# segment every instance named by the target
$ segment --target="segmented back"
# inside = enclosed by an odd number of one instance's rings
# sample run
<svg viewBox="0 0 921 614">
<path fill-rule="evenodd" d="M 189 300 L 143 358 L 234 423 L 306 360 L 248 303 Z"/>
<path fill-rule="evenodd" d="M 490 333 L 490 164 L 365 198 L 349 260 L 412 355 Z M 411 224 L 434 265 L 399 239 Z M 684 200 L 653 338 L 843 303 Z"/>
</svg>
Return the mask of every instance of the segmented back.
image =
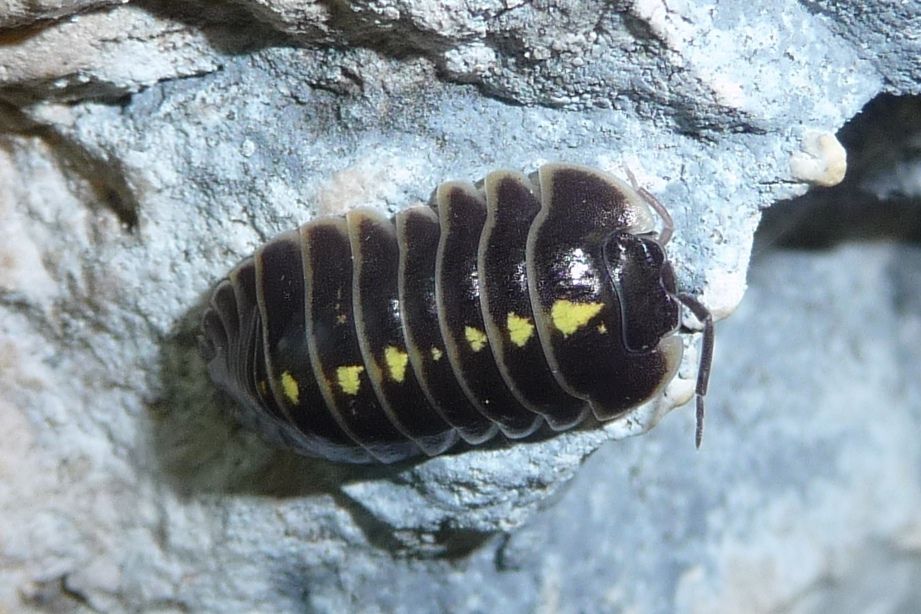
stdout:
<svg viewBox="0 0 921 614">
<path fill-rule="evenodd" d="M 679 294 L 661 242 L 671 234 L 670 219 L 651 196 L 599 171 L 575 165 L 551 164 L 540 168 L 536 182 L 516 172 L 495 171 L 479 186 L 453 181 L 439 186 L 432 207 L 409 207 L 391 220 L 372 210 L 360 209 L 338 218 L 322 218 L 274 238 L 232 271 L 217 287 L 203 318 L 203 349 L 213 381 L 240 403 L 243 421 L 272 439 L 303 453 L 342 462 L 394 462 L 421 454 L 433 456 L 450 449 L 459 439 L 479 445 L 500 431 L 511 440 L 528 436 L 545 423 L 558 432 L 582 423 L 589 414 L 604 422 L 656 396 L 676 374 L 681 357 L 680 304 L 688 305 L 707 327 L 698 383 L 699 421 L 712 348 L 712 321 L 703 306 L 688 295 Z M 657 233 L 651 206 L 665 216 L 665 228 Z"/>
</svg>

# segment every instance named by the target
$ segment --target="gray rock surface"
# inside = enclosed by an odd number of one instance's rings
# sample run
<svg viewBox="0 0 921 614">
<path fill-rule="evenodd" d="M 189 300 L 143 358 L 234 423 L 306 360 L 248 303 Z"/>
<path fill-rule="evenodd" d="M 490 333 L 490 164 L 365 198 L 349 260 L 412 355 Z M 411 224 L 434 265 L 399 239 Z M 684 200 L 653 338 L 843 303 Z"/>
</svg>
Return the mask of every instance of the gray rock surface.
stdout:
<svg viewBox="0 0 921 614">
<path fill-rule="evenodd" d="M 79 12 L 107 5 L 127 2 L 129 0 L 6 0 L 0 8 L 0 27 L 5 28 L 20 26 L 27 26 L 37 21 L 56 19 L 73 15 Z"/>
<path fill-rule="evenodd" d="M 705 448 L 695 454 L 691 411 L 662 417 L 691 394 L 694 351 L 666 399 L 608 427 L 510 446 L 502 443 L 409 466 L 373 469 L 334 466 L 276 451 L 229 420 L 195 350 L 196 325 L 211 285 L 266 238 L 315 216 L 368 204 L 390 212 L 425 199 L 440 180 L 476 179 L 497 166 L 532 170 L 543 161 L 566 160 L 633 174 L 671 209 L 678 230 L 669 250 L 683 287 L 695 292 L 722 318 L 737 308 L 745 291 L 753 235 L 763 209 L 817 185 L 835 184 L 847 164 L 833 135 L 875 95 L 919 93 L 918 3 L 810 3 L 411 1 L 302 2 L 255 0 L 235 2 L 14 2 L 0 12 L 0 192 L 0 609 L 15 611 L 490 611 L 821 611 L 842 603 L 904 612 L 919 599 L 919 422 L 918 348 L 921 256 L 915 247 L 858 244 L 823 252 L 775 252 L 757 262 L 742 307 L 720 326 Z M 856 159 L 874 171 L 825 202 L 917 201 L 921 179 L 909 121 Z M 650 428 L 645 437 L 603 444 Z"/>
</svg>

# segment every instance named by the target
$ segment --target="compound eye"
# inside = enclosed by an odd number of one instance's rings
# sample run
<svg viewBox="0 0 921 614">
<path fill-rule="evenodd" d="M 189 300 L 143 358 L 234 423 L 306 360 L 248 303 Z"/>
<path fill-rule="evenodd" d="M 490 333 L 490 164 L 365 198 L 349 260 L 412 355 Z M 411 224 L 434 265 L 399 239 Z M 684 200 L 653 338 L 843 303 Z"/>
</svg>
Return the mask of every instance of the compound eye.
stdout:
<svg viewBox="0 0 921 614">
<path fill-rule="evenodd" d="M 678 329 L 680 318 L 680 307 L 674 296 L 674 276 L 670 264 L 665 261 L 664 250 L 655 240 L 626 233 L 613 233 L 604 243 L 604 260 L 621 307 L 623 337 L 626 348 L 631 351 L 642 352 L 654 348 L 662 338 Z"/>
</svg>

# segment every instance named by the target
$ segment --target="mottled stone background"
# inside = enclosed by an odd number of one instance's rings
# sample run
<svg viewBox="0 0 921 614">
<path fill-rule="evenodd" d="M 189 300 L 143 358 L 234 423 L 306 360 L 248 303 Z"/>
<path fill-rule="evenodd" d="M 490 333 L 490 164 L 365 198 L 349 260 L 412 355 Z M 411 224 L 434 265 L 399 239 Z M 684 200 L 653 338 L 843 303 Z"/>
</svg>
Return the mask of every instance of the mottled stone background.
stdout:
<svg viewBox="0 0 921 614">
<path fill-rule="evenodd" d="M 0 612 L 441 612 L 916 612 L 921 599 L 921 39 L 921 2 L 605 0 L 244 0 L 228 1 L 8 0 L 0 5 Z M 479 178 L 493 168 L 533 169 L 551 159 L 589 164 L 623 175 L 627 168 L 671 209 L 678 228 L 669 249 L 682 287 L 698 295 L 720 318 L 705 445 L 695 451 L 690 406 L 662 415 L 688 393 L 695 371 L 690 359 L 671 400 L 604 429 L 447 456 L 407 467 L 343 468 L 277 451 L 227 419 L 227 401 L 211 387 L 196 349 L 196 324 L 213 282 L 268 237 L 313 217 L 367 204 L 391 212 L 427 199 L 440 180 Z"/>
</svg>

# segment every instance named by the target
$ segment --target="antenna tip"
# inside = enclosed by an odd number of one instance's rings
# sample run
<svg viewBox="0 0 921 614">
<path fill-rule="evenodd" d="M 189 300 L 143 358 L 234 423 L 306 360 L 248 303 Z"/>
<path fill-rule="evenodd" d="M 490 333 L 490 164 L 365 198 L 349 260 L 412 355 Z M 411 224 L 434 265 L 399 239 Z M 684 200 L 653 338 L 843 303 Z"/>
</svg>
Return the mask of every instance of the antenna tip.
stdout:
<svg viewBox="0 0 921 614">
<path fill-rule="evenodd" d="M 703 434 L 704 420 L 704 409 L 703 396 L 698 394 L 696 397 L 696 423 L 695 442 L 697 450 L 701 447 Z"/>
</svg>

